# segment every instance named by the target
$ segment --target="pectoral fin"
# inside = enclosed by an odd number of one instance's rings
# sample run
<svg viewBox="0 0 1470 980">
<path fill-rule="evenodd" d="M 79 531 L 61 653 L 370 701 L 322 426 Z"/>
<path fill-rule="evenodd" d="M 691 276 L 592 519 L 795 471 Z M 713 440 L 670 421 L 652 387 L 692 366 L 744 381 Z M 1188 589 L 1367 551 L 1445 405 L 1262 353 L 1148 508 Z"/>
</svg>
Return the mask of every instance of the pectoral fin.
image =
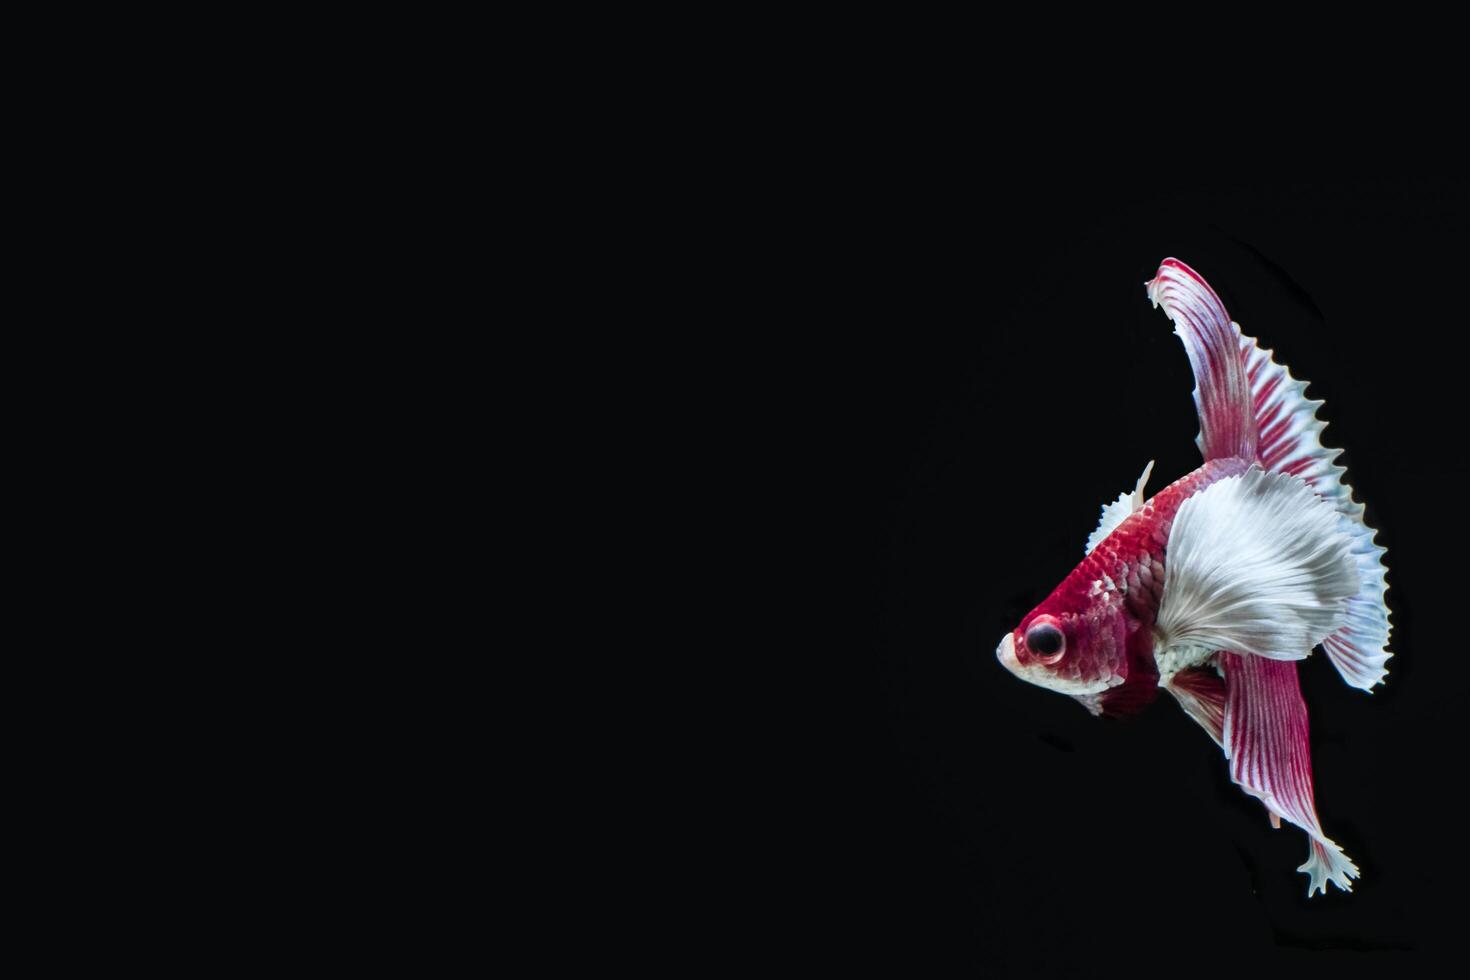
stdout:
<svg viewBox="0 0 1470 980">
<path fill-rule="evenodd" d="M 1308 896 L 1326 890 L 1327 881 L 1346 891 L 1351 891 L 1351 879 L 1358 877 L 1358 867 L 1323 833 L 1315 811 L 1306 708 L 1300 692 L 1296 663 L 1222 651 L 1216 656 L 1224 675 L 1225 695 L 1222 736 L 1232 778 L 1246 793 L 1261 799 L 1274 818 L 1284 819 L 1306 831 L 1310 838 L 1309 858 L 1298 870 L 1310 876 Z"/>
<path fill-rule="evenodd" d="M 1086 543 L 1085 552 L 1089 554 L 1129 516 L 1144 506 L 1144 490 L 1154 464 L 1154 460 L 1150 460 L 1139 479 L 1132 494 L 1122 493 L 1113 501 L 1103 506 L 1099 525 L 1089 537 Z"/>
<path fill-rule="evenodd" d="M 1235 651 L 1278 660 L 1300 659 L 1348 621 L 1348 600 L 1359 591 L 1360 578 L 1349 537 L 1342 532 L 1340 516 L 1299 478 L 1288 474 L 1267 473 L 1255 465 L 1241 474 L 1218 481 L 1182 503 L 1170 530 L 1165 563 L 1165 580 L 1156 627 L 1162 646 L 1188 646 Z"/>
</svg>

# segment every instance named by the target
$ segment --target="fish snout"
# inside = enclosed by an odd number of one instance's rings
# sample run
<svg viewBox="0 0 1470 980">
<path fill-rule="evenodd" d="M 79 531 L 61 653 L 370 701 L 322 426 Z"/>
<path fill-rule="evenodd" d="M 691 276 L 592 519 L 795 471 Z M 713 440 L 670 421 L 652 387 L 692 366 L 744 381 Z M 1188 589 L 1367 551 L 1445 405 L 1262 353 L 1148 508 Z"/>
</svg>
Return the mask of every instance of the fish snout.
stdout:
<svg viewBox="0 0 1470 980">
<path fill-rule="evenodd" d="M 1018 676 L 1023 676 L 1020 662 L 1015 651 L 1013 634 L 1008 632 L 1004 636 L 996 651 L 998 661 L 1012 673 Z"/>
</svg>

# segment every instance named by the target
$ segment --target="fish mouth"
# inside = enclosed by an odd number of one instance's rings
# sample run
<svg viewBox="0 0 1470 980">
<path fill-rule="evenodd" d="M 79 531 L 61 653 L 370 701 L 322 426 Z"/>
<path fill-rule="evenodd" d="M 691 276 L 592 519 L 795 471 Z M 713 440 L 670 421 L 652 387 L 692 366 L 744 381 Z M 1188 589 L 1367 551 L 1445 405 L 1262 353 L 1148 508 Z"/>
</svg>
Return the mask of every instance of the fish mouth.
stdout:
<svg viewBox="0 0 1470 980">
<path fill-rule="evenodd" d="M 1008 632 L 1004 636 L 996 651 L 997 658 L 1001 664 L 1018 677 L 1028 680 L 1015 653 L 1013 634 Z"/>
<path fill-rule="evenodd" d="M 1059 675 L 1047 667 L 1034 663 L 1023 664 L 1017 657 L 1013 633 L 1007 633 L 997 647 L 996 656 L 1000 663 L 1015 676 L 1028 683 L 1054 692 L 1077 696 L 1099 694 L 1122 682 L 1124 677 L 1116 675 L 1097 681 L 1087 681 Z"/>
</svg>

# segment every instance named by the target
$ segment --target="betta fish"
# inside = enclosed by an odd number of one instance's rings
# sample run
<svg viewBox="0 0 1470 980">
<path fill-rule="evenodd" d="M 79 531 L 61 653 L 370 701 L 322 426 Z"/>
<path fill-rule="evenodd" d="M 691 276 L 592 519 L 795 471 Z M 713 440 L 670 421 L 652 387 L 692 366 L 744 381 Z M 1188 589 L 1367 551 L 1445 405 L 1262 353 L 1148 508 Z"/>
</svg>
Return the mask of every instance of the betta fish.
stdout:
<svg viewBox="0 0 1470 980">
<path fill-rule="evenodd" d="M 1171 319 L 1193 369 L 1202 465 L 1146 499 L 1144 491 L 1154 463 L 1148 463 L 1133 490 L 1106 504 L 1080 564 L 998 644 L 997 659 L 1020 679 L 1073 697 L 1095 715 L 1124 716 L 1138 712 L 1164 690 L 1224 750 L 1232 781 L 1264 804 L 1274 828 L 1284 819 L 1308 834 L 1308 897 L 1332 884 L 1349 892 L 1358 867 L 1322 830 L 1315 808 L 1306 711 L 1296 665 L 1319 647 L 1347 684 L 1369 692 L 1385 679 L 1389 637 L 1385 554 L 1335 460 L 1342 450 L 1323 447 L 1317 401 L 1305 397 L 1306 385 L 1239 329 L 1208 282 L 1182 261 L 1168 257 L 1146 285 L 1148 299 Z"/>
</svg>

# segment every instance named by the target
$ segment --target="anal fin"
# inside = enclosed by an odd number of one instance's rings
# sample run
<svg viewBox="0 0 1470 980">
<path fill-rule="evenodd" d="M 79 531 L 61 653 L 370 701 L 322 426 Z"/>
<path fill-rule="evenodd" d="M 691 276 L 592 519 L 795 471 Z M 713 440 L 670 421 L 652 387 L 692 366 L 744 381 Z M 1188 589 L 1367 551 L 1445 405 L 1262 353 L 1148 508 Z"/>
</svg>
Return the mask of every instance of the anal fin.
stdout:
<svg viewBox="0 0 1470 980">
<path fill-rule="evenodd" d="M 1310 753 L 1308 720 L 1294 662 L 1221 651 L 1216 657 L 1224 676 L 1225 695 L 1223 733 L 1223 746 L 1229 759 L 1231 777 L 1245 792 L 1262 800 L 1272 814 L 1305 830 L 1311 839 L 1308 860 L 1297 869 L 1310 877 L 1308 896 L 1325 891 L 1328 881 L 1345 891 L 1351 891 L 1351 879 L 1358 877 L 1358 868 L 1322 830 L 1315 810 Z"/>
</svg>

